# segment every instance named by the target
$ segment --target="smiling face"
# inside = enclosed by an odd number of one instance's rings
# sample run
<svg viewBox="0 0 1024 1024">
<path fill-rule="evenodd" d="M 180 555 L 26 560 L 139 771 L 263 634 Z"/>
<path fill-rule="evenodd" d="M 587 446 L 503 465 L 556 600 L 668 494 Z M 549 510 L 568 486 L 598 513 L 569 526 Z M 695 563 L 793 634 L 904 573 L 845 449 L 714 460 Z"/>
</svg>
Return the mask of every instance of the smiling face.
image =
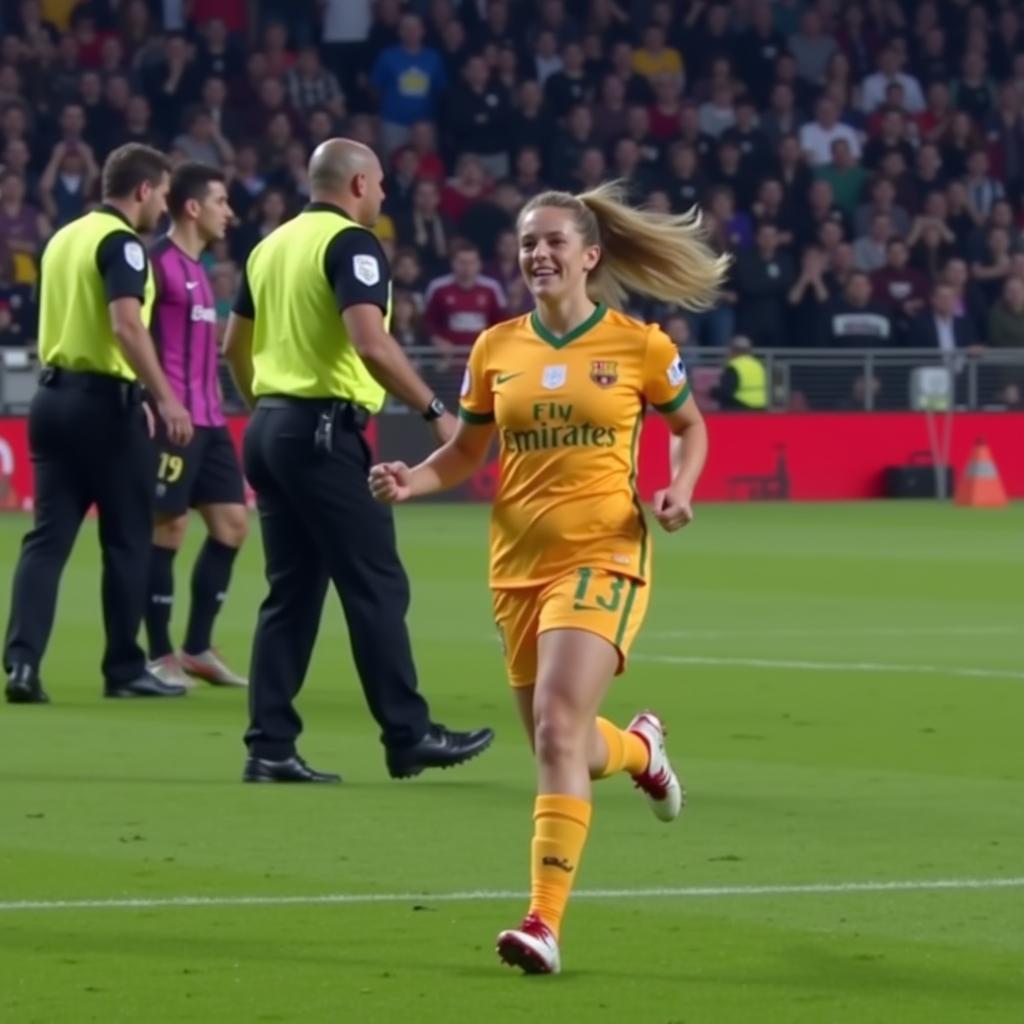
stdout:
<svg viewBox="0 0 1024 1024">
<path fill-rule="evenodd" d="M 589 244 L 582 234 L 572 210 L 552 206 L 538 206 L 524 212 L 519 225 L 519 263 L 526 285 L 537 301 L 556 301 L 585 290 L 587 274 L 596 267 L 600 259 L 600 247 L 596 244 Z"/>
</svg>

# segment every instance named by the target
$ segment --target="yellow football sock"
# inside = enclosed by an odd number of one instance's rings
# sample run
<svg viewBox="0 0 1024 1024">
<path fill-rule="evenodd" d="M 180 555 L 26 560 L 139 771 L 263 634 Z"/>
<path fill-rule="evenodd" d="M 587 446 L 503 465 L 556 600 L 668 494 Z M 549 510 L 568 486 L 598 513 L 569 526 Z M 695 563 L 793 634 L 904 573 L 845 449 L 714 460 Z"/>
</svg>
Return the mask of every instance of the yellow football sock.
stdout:
<svg viewBox="0 0 1024 1024">
<path fill-rule="evenodd" d="M 531 895 L 530 912 L 540 917 L 557 936 L 575 878 L 580 857 L 587 837 L 591 816 L 591 803 L 573 796 L 547 794 L 536 797 L 534 813 L 535 831 L 531 846 Z"/>
<path fill-rule="evenodd" d="M 623 771 L 633 775 L 643 772 L 649 765 L 649 751 L 646 743 L 636 734 L 619 728 L 607 719 L 597 717 L 596 724 L 608 747 L 608 761 L 594 778 L 602 779 Z"/>
</svg>

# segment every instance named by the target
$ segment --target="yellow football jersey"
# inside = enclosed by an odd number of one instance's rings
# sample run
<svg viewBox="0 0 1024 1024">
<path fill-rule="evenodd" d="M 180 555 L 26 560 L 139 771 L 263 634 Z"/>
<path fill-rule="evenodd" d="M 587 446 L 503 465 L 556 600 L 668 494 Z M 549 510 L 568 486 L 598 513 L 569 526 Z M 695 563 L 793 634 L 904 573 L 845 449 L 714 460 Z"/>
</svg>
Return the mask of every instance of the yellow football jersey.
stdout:
<svg viewBox="0 0 1024 1024">
<path fill-rule="evenodd" d="M 634 489 L 638 443 L 645 404 L 667 413 L 683 405 L 690 391 L 683 365 L 672 340 L 659 328 L 599 305 L 589 319 L 561 339 L 545 329 L 535 313 L 499 324 L 480 334 L 471 351 L 461 393 L 460 416 L 469 423 L 496 423 L 500 444 L 500 479 L 491 520 L 491 586 L 504 588 L 536 585 L 583 566 L 612 571 L 644 582 L 649 575 L 650 545 L 643 513 Z"/>
</svg>

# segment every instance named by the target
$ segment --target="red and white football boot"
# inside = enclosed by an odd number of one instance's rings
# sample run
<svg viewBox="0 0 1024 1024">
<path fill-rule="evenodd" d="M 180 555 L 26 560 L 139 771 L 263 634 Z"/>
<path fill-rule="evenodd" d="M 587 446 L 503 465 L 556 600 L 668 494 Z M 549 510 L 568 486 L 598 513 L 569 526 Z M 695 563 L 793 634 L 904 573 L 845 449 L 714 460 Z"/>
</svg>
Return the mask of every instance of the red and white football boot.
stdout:
<svg viewBox="0 0 1024 1024">
<path fill-rule="evenodd" d="M 521 968 L 526 974 L 558 974 L 561 968 L 558 941 L 551 929 L 535 914 L 529 914 L 519 928 L 506 930 L 500 933 L 497 940 L 497 952 L 503 963 Z"/>
<path fill-rule="evenodd" d="M 669 822 L 678 817 L 685 803 L 685 794 L 682 786 L 668 759 L 665 743 L 666 730 L 657 715 L 649 711 L 644 711 L 637 714 L 626 729 L 639 736 L 647 745 L 650 756 L 648 767 L 644 772 L 632 776 L 635 785 L 646 795 L 654 813 L 661 821 Z"/>
</svg>

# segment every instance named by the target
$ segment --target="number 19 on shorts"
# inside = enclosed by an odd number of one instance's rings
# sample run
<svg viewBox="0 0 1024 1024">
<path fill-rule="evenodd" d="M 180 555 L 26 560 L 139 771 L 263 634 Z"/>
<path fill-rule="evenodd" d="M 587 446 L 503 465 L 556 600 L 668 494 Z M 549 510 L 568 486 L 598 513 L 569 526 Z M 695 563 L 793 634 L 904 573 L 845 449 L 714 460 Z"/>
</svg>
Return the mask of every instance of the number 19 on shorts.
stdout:
<svg viewBox="0 0 1024 1024">
<path fill-rule="evenodd" d="M 175 484 L 180 478 L 184 468 L 184 461 L 183 457 L 166 452 L 161 452 L 159 456 L 159 463 L 157 476 L 160 481 L 169 484 Z"/>
</svg>

